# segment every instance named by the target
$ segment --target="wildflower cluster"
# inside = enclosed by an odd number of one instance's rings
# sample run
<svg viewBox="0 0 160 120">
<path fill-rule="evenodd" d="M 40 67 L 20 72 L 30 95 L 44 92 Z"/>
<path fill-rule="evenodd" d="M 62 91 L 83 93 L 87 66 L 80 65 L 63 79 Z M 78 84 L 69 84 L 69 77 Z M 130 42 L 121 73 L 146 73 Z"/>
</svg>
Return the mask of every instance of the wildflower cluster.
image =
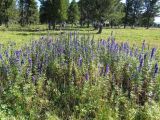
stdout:
<svg viewBox="0 0 160 120">
<path fill-rule="evenodd" d="M 18 113 L 19 107 L 14 111 L 18 114 L 24 114 L 33 118 L 38 118 L 37 116 L 31 115 L 31 111 L 27 109 L 30 106 L 38 107 L 40 103 L 42 108 L 34 108 L 35 115 L 44 112 L 44 118 L 46 118 L 46 113 L 51 110 L 47 108 L 53 109 L 53 107 L 57 109 L 56 111 L 60 117 L 69 119 L 69 117 L 73 116 L 78 119 L 96 118 L 101 110 L 99 110 L 100 100 L 105 101 L 103 105 L 109 104 L 109 106 L 116 107 L 118 106 L 120 112 L 122 110 L 121 105 L 125 110 L 125 102 L 121 100 L 115 100 L 122 96 L 136 106 L 142 106 L 153 101 L 159 101 L 159 74 L 158 57 L 156 57 L 157 48 L 147 49 L 145 41 L 142 44 L 142 48 L 138 49 L 135 45 L 131 47 L 129 46 L 128 42 L 118 44 L 112 36 L 107 39 L 109 40 L 103 40 L 96 41 L 89 36 L 81 36 L 77 33 L 72 33 L 60 36 L 54 40 L 50 37 L 42 37 L 37 41 L 33 41 L 30 46 L 25 46 L 18 50 L 15 50 L 13 42 L 6 48 L 0 45 L 0 95 L 1 99 L 0 102 L 5 105 L 7 104 L 7 110 L 12 111 L 11 107 L 21 106 L 24 111 L 22 113 Z M 97 93 L 97 98 L 94 98 L 94 93 L 89 92 L 93 90 L 95 93 L 99 90 L 100 93 Z M 20 100 L 21 102 L 14 105 L 12 103 L 17 101 L 15 100 Z M 85 107 L 91 103 L 94 105 L 92 106 Z M 84 113 L 83 109 L 88 109 Z M 120 117 L 124 119 L 124 116 L 118 116 Z M 48 105 L 48 108 L 44 107 Z M 6 114 L 10 114 L 7 111 Z M 39 104 L 38 101 L 41 101 Z M 11 102 L 9 105 L 8 102 Z"/>
</svg>

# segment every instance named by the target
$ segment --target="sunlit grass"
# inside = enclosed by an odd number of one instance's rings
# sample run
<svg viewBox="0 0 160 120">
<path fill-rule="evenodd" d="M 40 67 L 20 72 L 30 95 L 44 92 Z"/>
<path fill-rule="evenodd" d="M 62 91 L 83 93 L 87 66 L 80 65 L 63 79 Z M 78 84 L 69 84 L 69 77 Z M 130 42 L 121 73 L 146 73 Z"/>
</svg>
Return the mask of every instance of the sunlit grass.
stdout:
<svg viewBox="0 0 160 120">
<path fill-rule="evenodd" d="M 95 40 L 106 39 L 113 33 L 113 35 L 118 42 L 127 41 L 131 44 L 141 45 L 144 39 L 145 40 L 147 44 L 148 44 L 154 47 L 159 47 L 160 45 L 160 29 L 153 28 L 149 29 L 141 28 L 129 29 L 131 28 L 123 29 L 103 29 L 103 30 L 102 34 L 97 34 L 97 30 L 93 30 L 93 28 L 73 28 L 69 27 L 65 30 L 55 31 L 52 30 L 48 31 L 47 29 L 47 25 L 39 25 L 37 26 L 31 26 L 23 28 L 21 28 L 18 26 L 11 26 L 11 27 L 7 29 L 2 26 L 1 28 L 0 26 L 0 43 L 2 44 L 6 44 L 11 41 L 12 41 L 16 42 L 17 46 L 20 46 L 30 42 L 30 41 L 38 39 L 40 36 L 49 35 L 53 37 L 56 37 L 56 35 L 66 32 L 76 31 L 80 33 L 80 35 L 91 34 L 89 35 L 94 36 Z"/>
</svg>

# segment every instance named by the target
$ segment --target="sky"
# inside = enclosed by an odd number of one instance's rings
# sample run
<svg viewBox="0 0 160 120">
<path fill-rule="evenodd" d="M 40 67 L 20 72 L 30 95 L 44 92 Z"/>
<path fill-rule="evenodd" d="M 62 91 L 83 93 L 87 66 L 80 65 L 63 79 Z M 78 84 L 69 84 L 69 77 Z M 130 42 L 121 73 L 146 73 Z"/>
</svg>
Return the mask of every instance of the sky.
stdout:
<svg viewBox="0 0 160 120">
<path fill-rule="evenodd" d="M 155 21 L 156 23 L 160 23 L 160 17 L 155 17 Z M 40 6 L 40 4 L 39 0 L 35 0 L 38 2 L 38 6 Z M 127 0 L 122 0 L 122 2 L 125 2 Z M 75 1 L 80 1 L 78 0 L 77 0 Z M 69 1 L 71 2 L 72 0 Z"/>
</svg>

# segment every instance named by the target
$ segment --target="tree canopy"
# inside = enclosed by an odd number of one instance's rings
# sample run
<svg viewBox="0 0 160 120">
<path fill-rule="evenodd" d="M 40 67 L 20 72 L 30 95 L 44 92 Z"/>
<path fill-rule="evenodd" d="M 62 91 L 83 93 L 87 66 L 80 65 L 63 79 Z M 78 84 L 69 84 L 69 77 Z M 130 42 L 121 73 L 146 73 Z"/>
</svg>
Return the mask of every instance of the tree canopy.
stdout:
<svg viewBox="0 0 160 120">
<path fill-rule="evenodd" d="M 68 16 L 67 15 L 68 4 L 68 0 L 40 0 L 41 4 L 40 9 L 40 21 L 44 23 L 45 23 L 49 22 L 47 23 L 52 24 L 54 30 L 56 22 L 61 22 L 66 21 Z M 50 30 L 50 26 L 49 24 L 49 28 Z"/>
<path fill-rule="evenodd" d="M 20 22 L 21 26 L 24 26 L 30 24 L 37 23 L 38 21 L 38 9 L 37 4 L 35 0 L 19 0 L 19 18 L 20 16 L 19 24 Z"/>
<path fill-rule="evenodd" d="M 68 21 L 73 24 L 73 23 L 77 23 L 75 22 L 79 21 L 80 17 L 80 14 L 79 7 L 75 0 L 73 0 L 70 5 L 68 9 Z"/>
<path fill-rule="evenodd" d="M 108 22 L 111 27 L 116 26 L 124 25 L 124 29 L 127 26 L 131 26 L 132 28 L 135 26 L 144 26 L 148 28 L 153 25 L 154 21 L 154 19 L 160 12 L 160 1 L 158 0 L 128 0 L 124 3 L 121 2 L 121 0 L 79 0 L 79 3 L 74 0 L 72 0 L 70 4 L 68 0 L 39 0 L 40 4 L 40 8 L 38 8 L 37 1 L 35 0 L 0 0 L 0 24 L 5 24 L 7 28 L 9 24 L 10 23 L 18 23 L 22 26 L 33 24 L 42 23 L 46 23 L 49 25 L 49 29 L 55 29 L 56 24 L 62 23 L 64 22 L 73 23 L 71 24 L 80 22 L 81 26 L 87 23 L 88 28 L 90 24 L 96 21 L 99 25 L 103 23 Z"/>
</svg>

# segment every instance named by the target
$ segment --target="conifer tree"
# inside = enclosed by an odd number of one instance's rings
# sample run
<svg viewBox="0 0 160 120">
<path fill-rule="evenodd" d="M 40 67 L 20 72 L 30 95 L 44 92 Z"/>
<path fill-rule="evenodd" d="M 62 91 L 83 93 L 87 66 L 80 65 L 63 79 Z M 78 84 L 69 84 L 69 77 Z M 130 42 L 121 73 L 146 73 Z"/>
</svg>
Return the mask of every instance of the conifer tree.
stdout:
<svg viewBox="0 0 160 120">
<path fill-rule="evenodd" d="M 146 27 L 147 29 L 153 24 L 154 20 L 154 19 L 160 12 L 160 1 L 158 0 L 145 0 L 144 3 L 145 8 L 144 6 L 145 12 L 143 14 L 143 23 Z"/>
<path fill-rule="evenodd" d="M 73 0 L 70 5 L 68 9 L 68 18 L 69 22 L 73 24 L 77 22 L 78 20 L 79 22 L 80 17 L 80 13 L 78 5 L 75 0 Z"/>
<path fill-rule="evenodd" d="M 20 19 L 19 23 L 20 21 L 21 26 L 29 25 L 30 24 L 37 23 L 38 21 L 38 8 L 37 4 L 35 0 L 19 0 L 19 7 Z"/>
<path fill-rule="evenodd" d="M 0 24 L 4 23 L 6 27 L 8 27 L 9 17 L 9 9 L 13 2 L 13 0 L 0 0 Z"/>
<path fill-rule="evenodd" d="M 51 30 L 51 25 L 54 30 L 55 28 L 56 23 L 60 23 L 67 20 L 68 16 L 67 14 L 68 4 L 68 0 L 40 0 L 41 4 L 40 9 L 40 20 L 42 23 L 46 22 L 44 23 L 48 23 L 49 30 L 50 28 Z"/>
</svg>

